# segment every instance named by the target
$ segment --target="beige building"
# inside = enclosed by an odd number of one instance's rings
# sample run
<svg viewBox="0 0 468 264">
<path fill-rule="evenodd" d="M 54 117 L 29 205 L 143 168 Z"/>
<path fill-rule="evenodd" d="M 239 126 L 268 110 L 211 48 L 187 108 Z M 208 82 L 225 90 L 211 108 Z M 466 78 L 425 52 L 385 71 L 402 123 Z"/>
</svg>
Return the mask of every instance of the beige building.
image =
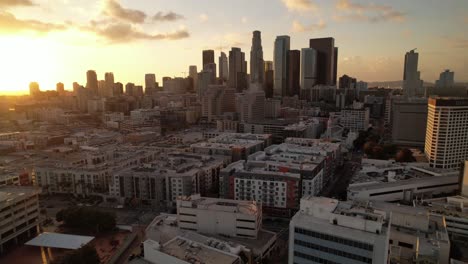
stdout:
<svg viewBox="0 0 468 264">
<path fill-rule="evenodd" d="M 2 253 L 15 245 L 25 242 L 37 233 L 39 221 L 39 203 L 38 196 L 40 192 L 40 188 L 28 187 L 21 187 L 5 186 L 0 188 L 0 253 Z"/>
<path fill-rule="evenodd" d="M 425 153 L 431 167 L 439 168 L 456 169 L 468 158 L 468 138 L 467 134 L 468 124 L 468 98 L 447 98 L 437 97 L 429 99 L 428 108 L 428 114 L 425 147 Z"/>
<path fill-rule="evenodd" d="M 262 222 L 262 207 L 258 205 L 256 201 L 241 201 L 224 199 L 199 197 L 201 195 L 193 195 L 191 196 L 179 197 L 177 201 L 177 205 L 178 225 L 181 229 L 188 230 L 210 235 L 221 235 L 229 237 L 235 237 L 256 239 Z"/>
</svg>

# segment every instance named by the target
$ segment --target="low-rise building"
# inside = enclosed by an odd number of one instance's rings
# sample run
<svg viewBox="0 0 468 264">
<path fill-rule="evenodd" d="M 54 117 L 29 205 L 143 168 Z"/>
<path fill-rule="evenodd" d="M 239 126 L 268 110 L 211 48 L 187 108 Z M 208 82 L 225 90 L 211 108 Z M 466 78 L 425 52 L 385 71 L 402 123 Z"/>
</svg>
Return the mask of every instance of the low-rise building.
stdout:
<svg viewBox="0 0 468 264">
<path fill-rule="evenodd" d="M 39 217 L 39 201 L 38 196 L 40 193 L 40 189 L 33 187 L 22 187 L 4 186 L 0 188 L 0 253 L 2 253 L 16 245 L 27 241 L 28 239 L 37 234 L 40 222 Z"/>
<path fill-rule="evenodd" d="M 383 212 L 364 204 L 344 202 L 328 198 L 311 196 L 302 198 L 300 209 L 291 220 L 289 230 L 289 255 L 288 264 L 299 263 L 373 263 L 378 264 L 387 263 L 387 253 L 389 248 L 390 222 Z"/>
<path fill-rule="evenodd" d="M 411 202 L 415 199 L 431 198 L 435 195 L 456 193 L 459 189 L 459 173 L 455 171 L 431 168 L 428 163 L 397 163 L 393 161 L 373 160 L 362 160 L 362 168 L 351 180 L 348 190 L 347 197 L 351 200 L 368 200 L 392 202 L 402 201 Z"/>
<path fill-rule="evenodd" d="M 258 205 L 256 201 L 243 201 L 200 197 L 200 195 L 194 195 L 186 197 L 179 197 L 177 200 L 177 207 L 178 225 L 181 229 L 194 231 L 200 233 L 212 235 L 221 235 L 229 237 L 235 237 L 256 239 L 262 222 L 262 207 Z"/>
</svg>

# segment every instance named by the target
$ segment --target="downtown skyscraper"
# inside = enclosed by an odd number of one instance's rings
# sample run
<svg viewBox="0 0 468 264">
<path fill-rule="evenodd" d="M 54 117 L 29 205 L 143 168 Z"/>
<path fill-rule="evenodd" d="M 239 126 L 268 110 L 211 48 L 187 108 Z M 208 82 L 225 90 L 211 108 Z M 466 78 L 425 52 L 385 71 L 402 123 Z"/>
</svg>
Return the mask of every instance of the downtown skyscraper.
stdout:
<svg viewBox="0 0 468 264">
<path fill-rule="evenodd" d="M 88 70 L 86 76 L 87 76 L 87 80 L 86 87 L 90 92 L 93 95 L 98 95 L 98 84 L 97 75 L 95 71 L 93 70 Z"/>
<path fill-rule="evenodd" d="M 316 84 L 317 80 L 317 51 L 312 48 L 303 48 L 301 51 L 301 67 L 300 82 L 300 86 L 302 90 L 310 89 Z"/>
<path fill-rule="evenodd" d="M 245 53 L 241 51 L 241 48 L 233 47 L 229 53 L 229 79 L 228 86 L 234 89 L 238 92 L 242 92 L 243 90 L 247 89 L 247 64 L 245 60 Z"/>
<path fill-rule="evenodd" d="M 228 59 L 225 52 L 221 52 L 219 59 L 219 78 L 223 80 L 223 82 L 226 82 L 228 80 L 229 76 Z"/>
<path fill-rule="evenodd" d="M 274 78 L 273 97 L 281 97 L 287 94 L 287 88 L 288 60 L 287 62 L 288 57 L 288 53 L 290 49 L 290 36 L 278 36 L 275 41 L 274 46 Z"/>
<path fill-rule="evenodd" d="M 405 96 L 409 97 L 413 97 L 422 94 L 423 82 L 420 78 L 420 73 L 418 70 L 418 62 L 419 54 L 413 49 L 405 54 L 404 68 L 403 77 L 403 92 Z"/>
<path fill-rule="evenodd" d="M 206 66 L 204 65 L 215 63 L 215 59 L 214 50 L 203 50 L 202 55 L 202 69 Z"/>
<path fill-rule="evenodd" d="M 338 49 L 334 45 L 334 38 L 329 37 L 325 38 L 310 39 L 309 47 L 317 51 L 317 84 L 328 85 L 335 85 L 337 80 L 337 73 Z"/>
<path fill-rule="evenodd" d="M 261 42 L 261 32 L 259 31 L 254 31 L 253 34 L 251 51 L 250 56 L 250 73 L 251 83 L 258 83 L 263 84 L 264 80 L 264 69 L 263 50 Z"/>
</svg>

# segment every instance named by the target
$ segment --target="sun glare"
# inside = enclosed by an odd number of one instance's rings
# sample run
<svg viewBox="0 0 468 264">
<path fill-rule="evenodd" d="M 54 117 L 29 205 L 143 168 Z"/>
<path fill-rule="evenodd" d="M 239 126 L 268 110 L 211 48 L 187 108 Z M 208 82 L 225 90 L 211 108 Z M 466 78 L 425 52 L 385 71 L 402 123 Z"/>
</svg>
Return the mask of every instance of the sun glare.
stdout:
<svg viewBox="0 0 468 264">
<path fill-rule="evenodd" d="M 57 71 L 59 66 L 56 55 L 57 47 L 54 43 L 46 38 L 37 38 L 15 37 L 0 37 L 0 71 L 2 76 L 0 79 L 0 95 L 5 94 L 21 94 L 28 93 L 29 83 L 33 81 L 39 82 L 42 90 L 51 89 L 55 87 Z"/>
</svg>

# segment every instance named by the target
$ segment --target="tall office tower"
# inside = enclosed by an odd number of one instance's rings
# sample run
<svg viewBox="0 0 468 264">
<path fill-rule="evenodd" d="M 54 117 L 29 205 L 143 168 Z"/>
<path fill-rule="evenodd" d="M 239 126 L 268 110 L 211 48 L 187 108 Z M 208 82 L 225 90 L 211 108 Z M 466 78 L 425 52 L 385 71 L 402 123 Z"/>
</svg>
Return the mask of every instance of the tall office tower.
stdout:
<svg viewBox="0 0 468 264">
<path fill-rule="evenodd" d="M 315 49 L 317 52 L 317 84 L 328 85 L 336 85 L 337 58 L 334 57 L 338 55 L 338 49 L 334 45 L 334 38 L 328 37 L 329 38 L 324 38 L 310 39 L 309 47 Z"/>
<path fill-rule="evenodd" d="M 277 97 L 281 97 L 286 95 L 287 91 L 288 69 L 288 53 L 290 49 L 290 36 L 278 36 L 275 41 L 274 46 L 274 73 L 273 71 L 274 77 L 274 81 L 273 96 Z"/>
<path fill-rule="evenodd" d="M 133 93 L 135 85 L 134 83 L 127 83 L 125 86 L 125 94 L 131 96 L 133 96 Z"/>
<path fill-rule="evenodd" d="M 214 50 L 203 50 L 202 55 L 202 68 L 207 64 L 211 63 L 215 63 L 215 61 Z"/>
<path fill-rule="evenodd" d="M 311 89 L 315 85 L 317 81 L 317 51 L 312 48 L 303 48 L 301 56 L 301 67 L 300 82 L 300 86 L 301 90 Z"/>
<path fill-rule="evenodd" d="M 93 95 L 98 95 L 98 83 L 96 71 L 90 70 L 88 71 L 87 72 L 87 79 L 86 88 L 89 89 L 90 94 Z"/>
<path fill-rule="evenodd" d="M 369 263 L 374 264 L 387 263 L 389 247 L 390 227 L 390 221 L 382 211 L 374 208 L 368 203 L 341 202 L 331 198 L 306 196 L 300 200 L 300 209 L 290 221 L 289 231 L 288 264 L 299 263 L 305 264 L 320 263 Z"/>
<path fill-rule="evenodd" d="M 273 96 L 274 79 L 273 62 L 271 61 L 265 61 L 264 64 L 265 74 L 264 89 L 266 98 L 272 98 Z"/>
<path fill-rule="evenodd" d="M 202 106 L 202 117 L 206 117 L 209 122 L 222 115 L 223 101 L 223 94 L 226 87 L 225 85 L 209 85 L 209 87 L 200 99 Z"/>
<path fill-rule="evenodd" d="M 36 82 L 31 82 L 29 85 L 29 93 L 31 96 L 35 96 L 39 94 L 40 92 L 39 84 Z"/>
<path fill-rule="evenodd" d="M 227 82 L 229 76 L 228 59 L 225 52 L 221 52 L 219 59 L 219 78 L 221 78 L 223 82 Z"/>
<path fill-rule="evenodd" d="M 212 83 L 212 74 L 210 71 L 206 71 L 204 70 L 199 73 L 197 79 L 198 79 L 197 88 L 197 93 L 200 101 L 208 89 L 209 85 L 213 84 Z"/>
<path fill-rule="evenodd" d="M 334 82 L 333 82 L 336 86 L 337 82 L 337 74 L 338 58 L 338 49 L 336 46 L 334 49 L 334 70 L 333 74 Z"/>
<path fill-rule="evenodd" d="M 217 73 L 216 70 L 216 64 L 214 63 L 209 63 L 204 65 L 203 70 L 211 73 L 211 78 L 210 84 L 215 84 L 216 82 Z"/>
<path fill-rule="evenodd" d="M 62 95 L 63 94 L 65 90 L 64 89 L 64 84 L 60 82 L 56 84 L 56 90 L 59 95 Z"/>
<path fill-rule="evenodd" d="M 246 90 L 242 93 L 236 95 L 236 112 L 238 112 L 240 117 L 240 121 L 243 122 L 259 121 L 264 119 L 265 115 L 265 94 L 262 89 L 261 84 L 257 83 L 252 83 L 250 88 Z"/>
<path fill-rule="evenodd" d="M 242 90 L 247 89 L 247 67 L 245 59 L 245 55 L 240 48 L 233 47 L 229 53 L 229 79 L 228 83 L 230 88 L 234 88 L 238 92 L 242 92 Z"/>
<path fill-rule="evenodd" d="M 454 72 L 450 71 L 448 69 L 441 73 L 440 74 L 439 80 L 436 80 L 436 84 L 435 82 L 436 87 L 444 88 L 453 86 L 454 84 Z"/>
<path fill-rule="evenodd" d="M 73 82 L 72 86 L 73 88 L 73 94 L 76 95 L 78 90 L 81 86 L 76 82 Z"/>
<path fill-rule="evenodd" d="M 412 97 L 417 96 L 422 94 L 423 82 L 420 78 L 420 73 L 418 70 L 418 53 L 414 51 L 416 50 L 412 50 L 406 53 L 405 58 L 404 66 L 403 81 L 403 91 L 404 95 L 408 97 Z"/>
<path fill-rule="evenodd" d="M 356 87 L 357 82 L 356 78 L 353 78 L 345 74 L 341 78 L 340 76 L 339 81 L 338 88 L 345 89 L 355 89 Z"/>
<path fill-rule="evenodd" d="M 428 113 L 425 146 L 425 153 L 431 167 L 453 169 L 458 168 L 462 162 L 468 159 L 468 138 L 467 134 L 468 128 L 468 99 L 462 98 L 435 97 L 428 100 Z"/>
<path fill-rule="evenodd" d="M 297 95 L 298 97 L 300 94 L 300 51 L 298 50 L 290 50 L 288 53 L 288 76 L 287 95 L 292 97 L 293 96 Z"/>
<path fill-rule="evenodd" d="M 115 84 L 114 80 L 114 76 L 112 72 L 108 72 L 110 73 L 105 73 L 105 91 L 104 96 L 109 97 L 113 97 L 113 92 Z"/>
<path fill-rule="evenodd" d="M 114 91 L 114 96 L 118 96 L 123 94 L 123 84 L 119 82 L 117 82 L 116 84 L 115 82 Z"/>
<path fill-rule="evenodd" d="M 254 31 L 253 34 L 251 51 L 250 56 L 250 78 L 251 83 L 259 83 L 263 84 L 264 80 L 264 69 L 263 50 L 261 42 L 261 32 L 259 31 Z"/>
<path fill-rule="evenodd" d="M 143 86 L 139 85 L 141 86 L 134 86 L 133 89 L 133 96 L 136 97 L 143 97 L 144 93 L 143 90 Z"/>
<path fill-rule="evenodd" d="M 145 94 L 147 94 L 149 95 L 153 93 L 154 90 L 155 92 L 156 86 L 156 75 L 154 74 L 145 74 Z"/>
<path fill-rule="evenodd" d="M 98 83 L 98 96 L 101 97 L 105 97 L 106 95 L 106 81 L 104 80 L 99 80 Z"/>
<path fill-rule="evenodd" d="M 198 79 L 198 75 L 197 66 L 193 65 L 189 66 L 189 76 L 191 79 L 191 83 L 189 89 L 189 91 L 193 92 L 196 91 L 197 87 L 198 87 L 197 83 Z"/>
</svg>

